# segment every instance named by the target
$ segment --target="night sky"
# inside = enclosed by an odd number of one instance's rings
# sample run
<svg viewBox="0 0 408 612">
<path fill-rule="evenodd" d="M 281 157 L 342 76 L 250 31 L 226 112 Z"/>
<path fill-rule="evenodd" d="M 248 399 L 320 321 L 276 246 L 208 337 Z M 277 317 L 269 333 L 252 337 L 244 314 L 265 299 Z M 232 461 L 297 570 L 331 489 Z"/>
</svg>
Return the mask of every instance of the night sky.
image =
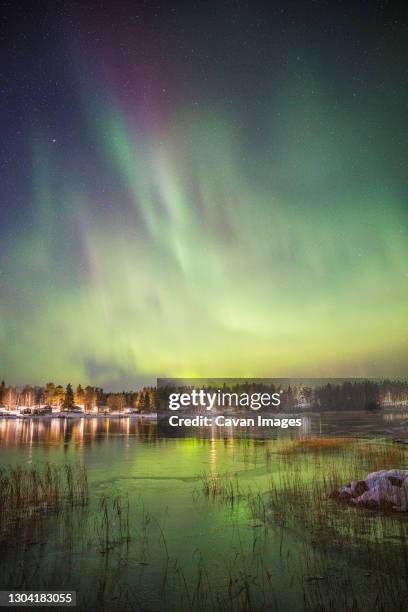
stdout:
<svg viewBox="0 0 408 612">
<path fill-rule="evenodd" d="M 392 2 L 191 2 L 54 2 L 1 2 L 0 19 L 0 375 L 7 383 L 82 382 L 113 388 L 136 387 L 159 376 L 406 376 L 408 363 L 408 19 Z"/>
</svg>

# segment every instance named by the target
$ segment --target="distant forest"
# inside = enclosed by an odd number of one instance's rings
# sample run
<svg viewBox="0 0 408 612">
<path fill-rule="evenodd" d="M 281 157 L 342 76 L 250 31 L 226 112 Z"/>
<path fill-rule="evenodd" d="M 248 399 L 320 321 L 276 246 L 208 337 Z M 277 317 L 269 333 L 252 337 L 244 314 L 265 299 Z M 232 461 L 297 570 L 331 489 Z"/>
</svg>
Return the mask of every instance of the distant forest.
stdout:
<svg viewBox="0 0 408 612">
<path fill-rule="evenodd" d="M 281 396 L 283 408 L 306 408 L 320 410 L 374 410 L 389 407 L 408 406 L 408 382 L 395 380 L 372 381 L 367 380 L 359 381 L 345 381 L 341 383 L 329 383 L 317 387 L 297 386 L 287 388 Z"/>
<path fill-rule="evenodd" d="M 27 385 L 21 388 L 6 386 L 4 380 L 0 386 L 0 406 L 12 410 L 21 407 L 33 408 L 44 405 L 56 408 L 68 410 L 77 406 L 89 411 L 103 410 L 120 411 L 126 408 L 133 408 L 141 412 L 154 412 L 156 401 L 156 389 L 152 387 L 146 387 L 137 391 L 126 391 L 114 393 L 106 392 L 100 387 L 87 386 L 83 388 L 80 384 L 74 389 L 70 383 L 65 388 L 61 385 L 56 385 L 52 382 L 47 383 L 44 387 Z"/>
<path fill-rule="evenodd" d="M 279 388 L 272 384 L 241 383 L 228 387 L 230 393 L 259 392 L 275 393 L 281 391 L 281 404 L 275 411 L 310 410 L 375 410 L 388 407 L 408 407 L 408 381 L 390 380 L 375 381 L 369 380 L 357 380 L 359 381 L 330 382 L 316 387 L 300 384 L 284 386 Z M 4 380 L 0 385 L 0 406 L 9 410 L 13 410 L 23 407 L 31 408 L 46 406 L 63 410 L 79 407 L 87 411 L 121 411 L 130 408 L 142 413 L 149 413 L 156 411 L 157 393 L 156 387 L 145 387 L 137 391 L 106 392 L 100 387 L 78 385 L 75 390 L 70 383 L 65 387 L 50 382 L 43 386 L 27 386 L 22 387 L 6 386 Z"/>
<path fill-rule="evenodd" d="M 298 384 L 278 386 L 254 381 L 223 386 L 221 390 L 233 394 L 273 393 L 280 392 L 281 404 L 273 410 L 277 412 L 307 410 L 326 411 L 341 410 L 376 410 L 388 407 L 408 407 L 408 381 L 390 380 L 375 381 L 371 380 L 359 380 L 353 381 L 329 382 L 317 385 Z M 170 388 L 159 389 L 159 396 L 161 405 L 166 403 L 161 400 L 171 392 Z M 206 390 L 214 392 L 218 389 L 210 385 Z M 178 388 L 177 392 L 182 392 L 188 388 Z M 244 408 L 231 404 L 237 410 Z M 269 407 L 261 410 L 271 410 Z"/>
</svg>

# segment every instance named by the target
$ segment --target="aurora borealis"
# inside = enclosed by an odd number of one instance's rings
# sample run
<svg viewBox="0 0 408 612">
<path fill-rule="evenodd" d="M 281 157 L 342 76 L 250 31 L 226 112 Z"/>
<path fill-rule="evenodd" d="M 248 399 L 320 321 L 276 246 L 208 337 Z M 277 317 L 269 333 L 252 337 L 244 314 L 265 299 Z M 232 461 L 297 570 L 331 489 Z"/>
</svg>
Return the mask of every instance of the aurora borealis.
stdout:
<svg viewBox="0 0 408 612">
<path fill-rule="evenodd" d="M 385 5 L 357 8 L 341 3 L 278 3 L 271 9 L 262 3 L 198 3 L 193 6 L 147 3 L 98 3 L 98 8 L 80 10 L 75 3 L 44 3 L 43 11 L 10 8 L 4 21 L 8 30 L 3 42 L 0 263 L 0 375 L 12 384 L 41 383 L 47 380 L 82 382 L 121 388 L 163 376 L 262 376 L 406 376 L 408 361 L 408 282 L 407 127 L 406 22 Z"/>
</svg>

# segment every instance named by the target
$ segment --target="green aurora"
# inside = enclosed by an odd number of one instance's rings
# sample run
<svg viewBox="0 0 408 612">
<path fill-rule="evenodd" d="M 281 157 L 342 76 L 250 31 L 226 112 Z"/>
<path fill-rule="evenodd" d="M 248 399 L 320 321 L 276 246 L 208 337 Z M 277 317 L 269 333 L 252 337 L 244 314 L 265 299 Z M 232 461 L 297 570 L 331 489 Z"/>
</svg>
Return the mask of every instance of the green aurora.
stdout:
<svg viewBox="0 0 408 612">
<path fill-rule="evenodd" d="M 187 377 L 404 376 L 408 363 L 408 259 L 406 195 L 397 171 L 404 149 L 390 143 L 399 123 L 391 113 L 385 130 L 383 111 L 369 89 L 363 96 L 347 94 L 342 101 L 309 74 L 306 85 L 288 77 L 280 92 L 271 95 L 271 113 L 254 127 L 239 120 L 232 110 L 213 103 L 203 107 L 179 103 L 153 127 L 112 92 L 81 87 L 80 104 L 87 128 L 82 138 L 93 147 L 74 155 L 40 129 L 31 131 L 31 190 L 24 218 L 1 240 L 0 359 L 2 375 L 9 383 L 40 383 L 48 379 L 116 386 L 152 380 L 157 376 Z"/>
</svg>

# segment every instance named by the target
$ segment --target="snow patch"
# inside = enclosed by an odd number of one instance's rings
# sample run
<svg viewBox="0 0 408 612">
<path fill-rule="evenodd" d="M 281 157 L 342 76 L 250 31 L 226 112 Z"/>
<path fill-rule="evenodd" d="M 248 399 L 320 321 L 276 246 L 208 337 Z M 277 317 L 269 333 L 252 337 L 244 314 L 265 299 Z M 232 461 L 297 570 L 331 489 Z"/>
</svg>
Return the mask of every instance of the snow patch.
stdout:
<svg viewBox="0 0 408 612">
<path fill-rule="evenodd" d="M 369 473 L 364 479 L 351 481 L 348 485 L 338 488 L 331 492 L 330 497 L 337 500 L 351 504 L 381 510 L 392 510 L 402 512 L 408 512 L 408 470 L 390 469 Z"/>
</svg>

